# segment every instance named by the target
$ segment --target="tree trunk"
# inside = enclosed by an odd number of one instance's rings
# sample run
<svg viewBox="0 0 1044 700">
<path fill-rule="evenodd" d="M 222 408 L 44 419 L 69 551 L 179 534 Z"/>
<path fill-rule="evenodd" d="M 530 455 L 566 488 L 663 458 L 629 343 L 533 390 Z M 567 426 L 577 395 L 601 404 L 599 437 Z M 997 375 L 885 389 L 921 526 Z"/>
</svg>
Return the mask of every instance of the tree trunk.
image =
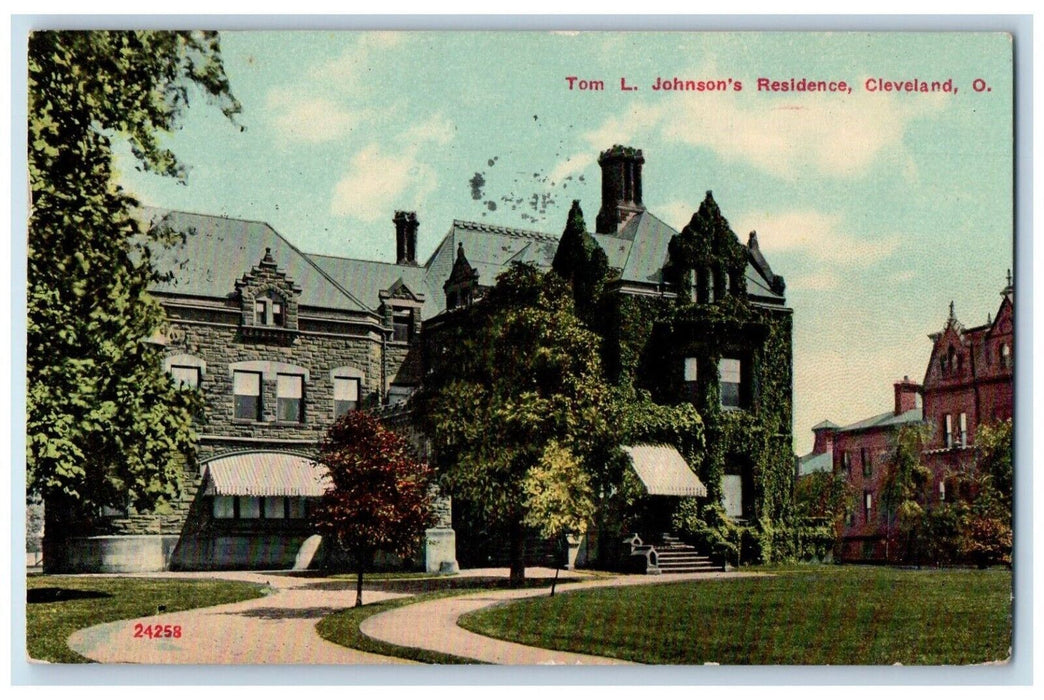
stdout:
<svg viewBox="0 0 1044 700">
<path fill-rule="evenodd" d="M 357 564 L 357 583 L 356 592 L 357 594 L 355 603 L 355 607 L 361 607 L 363 604 L 362 594 L 364 571 L 365 565 L 360 557 Z"/>
<path fill-rule="evenodd" d="M 525 560 L 524 556 L 525 538 L 524 530 L 521 521 L 517 520 L 511 524 L 509 531 L 510 557 L 510 566 L 509 583 L 510 587 L 520 587 L 524 584 L 525 578 Z"/>
</svg>

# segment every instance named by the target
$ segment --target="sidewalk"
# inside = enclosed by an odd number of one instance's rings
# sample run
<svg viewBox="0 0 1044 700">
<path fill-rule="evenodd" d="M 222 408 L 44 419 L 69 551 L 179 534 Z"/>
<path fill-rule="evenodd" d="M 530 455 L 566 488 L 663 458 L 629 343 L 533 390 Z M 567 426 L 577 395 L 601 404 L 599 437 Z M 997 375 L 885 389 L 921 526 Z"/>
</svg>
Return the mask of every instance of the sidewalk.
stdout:
<svg viewBox="0 0 1044 700">
<path fill-rule="evenodd" d="M 372 638 L 399 645 L 441 652 L 494 664 L 527 665 L 598 665 L 631 663 L 623 660 L 543 649 L 494 639 L 470 632 L 456 625 L 461 615 L 502 602 L 549 595 L 549 587 L 490 591 L 408 605 L 370 617 L 360 625 L 361 632 Z M 594 578 L 580 582 L 560 584 L 555 593 L 589 588 L 620 587 L 757 575 L 741 573 L 712 572 L 708 573 L 652 576 L 640 575 L 624 575 L 611 578 Z M 535 577 L 553 576 L 553 570 L 527 568 L 527 575 Z M 503 575 L 504 569 L 494 570 Z M 468 572 L 472 575 L 483 575 L 476 572 Z"/>
<path fill-rule="evenodd" d="M 75 632 L 68 641 L 70 648 L 87 658 L 105 663 L 180 664 L 389 664 L 412 663 L 407 660 L 366 653 L 328 642 L 317 635 L 316 624 L 321 618 L 355 604 L 355 581 L 300 577 L 250 572 L 164 573 L 153 576 L 173 578 L 218 578 L 270 585 L 276 592 L 265 597 L 231 604 L 103 624 Z M 134 626 L 139 623 L 145 625 L 168 624 L 181 626 L 182 636 L 178 639 L 152 639 L 134 636 Z M 364 603 L 373 603 L 402 595 L 368 590 L 364 592 Z"/>
</svg>

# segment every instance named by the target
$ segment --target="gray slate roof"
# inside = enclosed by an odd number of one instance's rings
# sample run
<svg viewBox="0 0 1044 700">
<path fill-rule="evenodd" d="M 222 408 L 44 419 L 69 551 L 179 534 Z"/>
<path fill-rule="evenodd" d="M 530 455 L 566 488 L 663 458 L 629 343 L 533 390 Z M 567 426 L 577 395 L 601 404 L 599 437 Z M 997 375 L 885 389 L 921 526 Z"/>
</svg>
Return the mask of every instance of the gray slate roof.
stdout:
<svg viewBox="0 0 1044 700">
<path fill-rule="evenodd" d="M 821 453 L 810 453 L 799 458 L 798 465 L 798 474 L 801 476 L 817 472 L 828 472 L 832 471 L 833 465 L 832 453 L 828 452 Z"/>
<path fill-rule="evenodd" d="M 352 259 L 325 255 L 309 254 L 307 255 L 328 275 L 355 297 L 372 309 L 376 309 L 380 306 L 379 292 L 390 289 L 400 279 L 415 294 L 427 293 L 425 285 L 426 270 L 418 266 Z"/>
<path fill-rule="evenodd" d="M 301 288 L 300 305 L 351 311 L 371 310 L 321 270 L 310 257 L 291 244 L 266 223 L 190 213 L 150 209 L 144 212 L 145 218 L 159 225 L 168 225 L 185 236 L 185 243 L 169 247 L 154 246 L 153 261 L 157 269 L 174 272 L 173 279 L 152 285 L 153 292 L 205 297 L 226 298 L 235 291 L 235 282 L 260 263 L 268 248 L 279 269 Z"/>
<path fill-rule="evenodd" d="M 878 428 L 897 426 L 923 421 L 923 412 L 921 407 L 917 407 L 896 416 L 892 410 L 851 424 L 843 427 L 839 428 L 838 432 L 850 432 Z"/>
</svg>

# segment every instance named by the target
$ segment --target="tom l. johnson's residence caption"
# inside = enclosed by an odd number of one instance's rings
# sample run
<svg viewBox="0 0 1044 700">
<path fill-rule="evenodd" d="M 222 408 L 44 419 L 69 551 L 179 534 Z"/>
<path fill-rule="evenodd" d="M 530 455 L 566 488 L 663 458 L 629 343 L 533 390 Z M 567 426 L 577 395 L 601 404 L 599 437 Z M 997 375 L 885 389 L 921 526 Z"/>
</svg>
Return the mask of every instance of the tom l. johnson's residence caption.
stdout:
<svg viewBox="0 0 1044 700">
<path fill-rule="evenodd" d="M 868 77 L 860 81 L 799 77 L 740 79 L 731 77 L 710 79 L 692 79 L 677 77 L 657 77 L 650 83 L 643 86 L 627 77 L 620 77 L 618 81 L 569 75 L 564 77 L 566 89 L 570 91 L 601 92 L 616 90 L 624 92 L 635 92 L 645 89 L 650 89 L 655 92 L 746 92 L 755 91 L 761 93 L 823 93 L 852 94 L 853 90 L 871 93 L 930 94 L 937 93 L 956 95 L 964 86 L 976 93 L 990 93 L 992 88 L 986 79 L 978 77 L 970 80 L 966 86 L 958 85 L 953 77 Z"/>
</svg>

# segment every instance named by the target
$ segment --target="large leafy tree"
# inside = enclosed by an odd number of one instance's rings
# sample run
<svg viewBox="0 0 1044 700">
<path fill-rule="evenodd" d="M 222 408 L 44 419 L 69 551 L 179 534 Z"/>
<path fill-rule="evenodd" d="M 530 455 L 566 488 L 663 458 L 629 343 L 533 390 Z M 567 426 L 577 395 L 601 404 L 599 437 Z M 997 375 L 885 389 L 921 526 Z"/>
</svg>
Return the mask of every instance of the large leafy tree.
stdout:
<svg viewBox="0 0 1044 700">
<path fill-rule="evenodd" d="M 333 485 L 320 502 L 312 518 L 314 525 L 335 550 L 349 553 L 357 575 L 356 607 L 362 605 L 363 572 L 372 565 L 375 554 L 381 550 L 404 557 L 413 554 L 424 531 L 433 523 L 432 471 L 428 465 L 415 459 L 405 439 L 382 425 L 376 417 L 361 411 L 352 411 L 340 418 L 327 432 L 320 446 L 320 461 L 328 470 Z"/>
<path fill-rule="evenodd" d="M 900 550 L 897 554 L 905 558 L 914 558 L 919 561 L 926 545 L 925 539 L 926 516 L 929 499 L 928 491 L 931 484 L 931 472 L 922 460 L 923 449 L 929 437 L 928 429 L 924 424 L 904 425 L 896 435 L 886 469 L 881 499 L 891 526 L 894 519 L 896 530 L 889 533 L 889 540 L 895 540 Z"/>
<path fill-rule="evenodd" d="M 174 128 L 191 98 L 203 94 L 230 118 L 239 111 L 224 71 L 216 32 L 51 32 L 32 33 L 28 53 L 28 158 L 31 201 L 28 244 L 27 395 L 27 488 L 47 500 L 49 518 L 83 519 L 105 505 L 146 509 L 177 492 L 180 466 L 192 453 L 193 396 L 177 390 L 161 370 L 158 349 L 146 342 L 163 323 L 162 309 L 146 292 L 159 273 L 150 262 L 150 241 L 132 213 L 137 202 L 117 184 L 113 166 L 113 142 L 127 141 L 140 168 L 180 179 L 185 169 L 162 143 L 162 134 Z"/>
<path fill-rule="evenodd" d="M 607 489 L 612 478 L 605 466 L 620 463 L 612 458 L 615 446 L 606 418 L 610 397 L 603 380 L 598 351 L 599 338 L 577 319 L 569 286 L 558 275 L 543 275 L 530 266 L 517 263 L 499 277 L 496 286 L 478 303 L 448 319 L 434 337 L 431 357 L 434 366 L 419 400 L 419 414 L 434 442 L 442 485 L 448 493 L 473 505 L 487 524 L 506 532 L 510 547 L 512 584 L 521 584 L 525 574 L 524 542 L 527 529 L 535 527 L 546 535 L 581 527 L 593 514 L 597 495 Z"/>
</svg>

